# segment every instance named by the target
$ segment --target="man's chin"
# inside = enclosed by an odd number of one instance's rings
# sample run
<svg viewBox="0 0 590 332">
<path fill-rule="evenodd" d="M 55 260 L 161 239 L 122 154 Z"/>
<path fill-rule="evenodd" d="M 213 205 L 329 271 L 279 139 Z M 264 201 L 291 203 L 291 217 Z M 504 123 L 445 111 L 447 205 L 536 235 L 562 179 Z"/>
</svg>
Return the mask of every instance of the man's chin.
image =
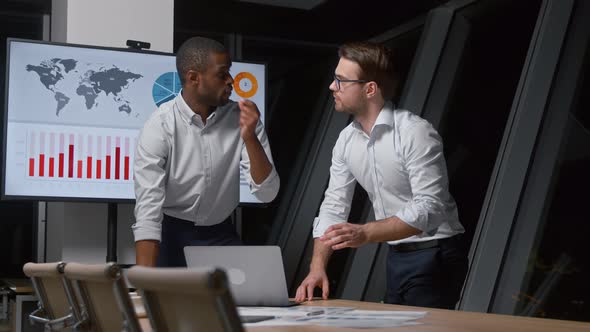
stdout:
<svg viewBox="0 0 590 332">
<path fill-rule="evenodd" d="M 217 101 L 217 105 L 215 106 L 223 106 L 227 104 L 231 101 L 229 97 L 230 96 L 220 96 Z"/>
</svg>

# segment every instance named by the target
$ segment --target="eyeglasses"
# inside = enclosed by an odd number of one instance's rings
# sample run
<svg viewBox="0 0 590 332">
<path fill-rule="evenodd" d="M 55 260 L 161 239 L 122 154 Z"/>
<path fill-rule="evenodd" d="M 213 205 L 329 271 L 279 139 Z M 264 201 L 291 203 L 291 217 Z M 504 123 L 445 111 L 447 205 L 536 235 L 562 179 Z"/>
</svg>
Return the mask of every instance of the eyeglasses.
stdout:
<svg viewBox="0 0 590 332">
<path fill-rule="evenodd" d="M 335 74 L 334 76 L 334 81 L 336 84 L 336 91 L 340 91 L 342 82 L 347 83 L 347 82 L 356 83 L 364 83 L 371 82 L 368 80 L 361 80 L 343 79 L 339 79 Z"/>
</svg>

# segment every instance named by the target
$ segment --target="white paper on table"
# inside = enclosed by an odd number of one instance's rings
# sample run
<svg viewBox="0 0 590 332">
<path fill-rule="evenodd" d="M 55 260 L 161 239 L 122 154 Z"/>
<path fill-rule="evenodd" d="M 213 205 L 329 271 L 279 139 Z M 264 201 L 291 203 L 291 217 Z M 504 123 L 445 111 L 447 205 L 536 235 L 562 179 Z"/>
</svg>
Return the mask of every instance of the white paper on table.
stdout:
<svg viewBox="0 0 590 332">
<path fill-rule="evenodd" d="M 309 325 L 309 323 L 305 322 L 298 322 L 292 318 L 284 317 L 286 318 L 277 318 L 269 320 L 266 320 L 254 323 L 247 323 L 243 324 L 244 326 L 249 327 L 270 326 L 294 326 Z"/>
<path fill-rule="evenodd" d="M 389 311 L 367 310 L 353 310 L 343 313 L 335 313 L 329 316 L 334 317 L 340 316 L 347 317 L 353 317 L 371 319 L 371 318 L 386 319 L 417 319 L 425 317 L 427 313 L 426 311 Z"/>
<path fill-rule="evenodd" d="M 246 326 L 284 326 L 307 325 L 314 325 L 355 328 L 370 328 L 393 327 L 417 325 L 422 323 L 415 320 L 426 316 L 427 312 L 423 311 L 389 311 L 367 310 L 355 310 L 350 307 L 299 306 L 297 307 L 238 307 L 240 316 L 274 316 L 274 319 L 253 323 L 247 323 Z"/>
<path fill-rule="evenodd" d="M 412 319 L 408 320 L 404 319 L 384 319 L 370 318 L 370 319 L 354 317 L 343 317 L 321 316 L 317 316 L 313 317 L 308 317 L 296 319 L 298 323 L 306 322 L 306 325 L 315 325 L 336 327 L 359 328 L 366 328 L 364 329 L 373 328 L 396 327 L 419 325 L 420 323 Z"/>
<path fill-rule="evenodd" d="M 294 306 L 292 307 L 238 307 L 238 312 L 240 316 L 274 316 L 279 318 L 282 317 L 299 317 L 314 316 L 330 314 L 340 314 L 355 309 L 351 307 L 334 307 L 312 306 Z"/>
</svg>

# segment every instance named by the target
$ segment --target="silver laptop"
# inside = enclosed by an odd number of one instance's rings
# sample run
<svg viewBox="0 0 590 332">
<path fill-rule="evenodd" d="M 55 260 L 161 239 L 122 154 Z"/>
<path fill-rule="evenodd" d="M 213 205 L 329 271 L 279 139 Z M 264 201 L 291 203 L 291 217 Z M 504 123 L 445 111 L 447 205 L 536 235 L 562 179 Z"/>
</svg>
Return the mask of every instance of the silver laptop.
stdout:
<svg viewBox="0 0 590 332">
<path fill-rule="evenodd" d="M 279 246 L 186 246 L 184 252 L 188 268 L 201 267 L 218 267 L 225 270 L 229 280 L 232 294 L 238 306 L 272 306 L 279 307 L 296 305 L 296 302 L 289 301 L 281 252 Z"/>
</svg>

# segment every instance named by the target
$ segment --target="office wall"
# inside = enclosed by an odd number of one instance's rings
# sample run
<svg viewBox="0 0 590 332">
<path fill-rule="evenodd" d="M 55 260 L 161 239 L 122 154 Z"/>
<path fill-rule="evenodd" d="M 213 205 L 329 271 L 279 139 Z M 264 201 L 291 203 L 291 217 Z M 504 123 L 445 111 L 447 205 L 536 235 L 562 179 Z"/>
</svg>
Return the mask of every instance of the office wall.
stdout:
<svg viewBox="0 0 590 332">
<path fill-rule="evenodd" d="M 109 0 L 96 1 L 82 0 L 75 1 L 67 0 L 53 0 L 52 15 L 52 40 L 114 47 L 126 47 L 125 40 L 132 39 L 150 42 L 152 50 L 167 52 L 172 52 L 173 38 L 173 17 L 174 0 L 127 0 L 123 1 Z"/>
<path fill-rule="evenodd" d="M 174 0 L 127 0 L 123 1 L 113 0 L 92 1 L 82 0 L 53 0 L 51 18 L 51 41 L 114 47 L 125 47 L 126 40 L 132 39 L 150 42 L 152 50 L 172 52 L 174 16 Z M 47 206 L 46 223 L 47 236 L 46 247 L 46 261 L 80 261 L 92 263 L 105 262 L 107 253 L 106 249 L 107 239 L 107 203 L 94 203 L 48 202 Z M 118 204 L 118 262 L 128 264 L 135 263 L 134 244 L 130 227 L 133 222 L 133 204 Z"/>
</svg>

